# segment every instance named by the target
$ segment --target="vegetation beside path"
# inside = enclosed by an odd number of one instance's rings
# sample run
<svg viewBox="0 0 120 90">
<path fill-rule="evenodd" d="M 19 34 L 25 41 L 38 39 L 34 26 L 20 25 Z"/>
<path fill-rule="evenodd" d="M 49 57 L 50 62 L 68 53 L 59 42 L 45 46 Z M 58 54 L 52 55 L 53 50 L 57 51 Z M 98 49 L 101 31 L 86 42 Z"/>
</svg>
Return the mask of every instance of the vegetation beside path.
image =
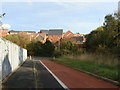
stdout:
<svg viewBox="0 0 120 90">
<path fill-rule="evenodd" d="M 85 60 L 81 60 L 77 58 L 76 59 L 74 58 L 62 57 L 58 57 L 60 58 L 53 58 L 49 60 L 55 61 L 62 64 L 69 66 L 76 69 L 90 72 L 99 76 L 102 76 L 113 80 L 118 81 L 118 70 L 117 65 L 113 64 L 115 65 L 109 65 L 101 63 L 97 63 L 93 60 L 88 60 L 90 59 L 87 60 L 83 59 Z"/>
</svg>

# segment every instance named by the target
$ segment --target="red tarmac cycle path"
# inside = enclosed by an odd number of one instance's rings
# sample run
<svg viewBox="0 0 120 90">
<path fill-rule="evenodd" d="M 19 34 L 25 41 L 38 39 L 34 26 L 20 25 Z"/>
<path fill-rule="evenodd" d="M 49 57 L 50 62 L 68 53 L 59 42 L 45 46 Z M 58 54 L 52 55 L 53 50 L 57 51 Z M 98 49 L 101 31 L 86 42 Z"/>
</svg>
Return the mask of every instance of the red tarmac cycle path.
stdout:
<svg viewBox="0 0 120 90">
<path fill-rule="evenodd" d="M 113 88 L 115 90 L 119 90 L 118 87 L 119 86 L 112 85 L 112 84 L 102 80 L 96 78 L 87 74 L 71 68 L 57 63 L 46 59 L 42 60 L 41 60 L 43 64 L 47 66 L 47 68 L 49 68 L 64 84 L 69 88 L 106 88 L 108 90 L 107 88 Z"/>
</svg>

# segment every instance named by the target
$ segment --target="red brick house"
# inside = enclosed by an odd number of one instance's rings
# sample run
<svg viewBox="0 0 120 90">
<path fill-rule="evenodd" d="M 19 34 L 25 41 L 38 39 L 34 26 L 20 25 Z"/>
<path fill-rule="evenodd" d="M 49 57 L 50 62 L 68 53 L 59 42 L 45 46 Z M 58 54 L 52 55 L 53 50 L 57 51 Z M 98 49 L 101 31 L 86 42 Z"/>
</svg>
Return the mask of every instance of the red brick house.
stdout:
<svg viewBox="0 0 120 90">
<path fill-rule="evenodd" d="M 44 39 L 51 41 L 52 43 L 56 43 L 57 42 L 62 38 L 64 37 L 62 37 L 63 33 L 63 29 L 51 29 L 47 30 L 40 30 L 39 34 L 40 33 L 41 34 L 45 34 L 46 36 L 46 38 Z"/>
<path fill-rule="evenodd" d="M 48 34 L 47 40 L 49 40 L 53 43 L 55 43 L 59 41 L 62 37 L 63 31 L 62 29 L 50 29 L 48 33 Z"/>
<path fill-rule="evenodd" d="M 63 34 L 63 38 L 70 38 L 74 36 L 74 35 L 69 29 L 67 32 Z"/>
<path fill-rule="evenodd" d="M 8 29 L 0 29 L 0 36 L 7 36 L 8 34 Z"/>
<path fill-rule="evenodd" d="M 47 38 L 47 37 L 45 33 L 37 33 L 35 34 L 31 34 L 33 35 L 33 39 L 37 41 L 39 41 L 43 43 L 45 43 Z"/>
<path fill-rule="evenodd" d="M 82 35 L 78 33 L 77 34 L 73 34 L 69 29 L 67 32 L 63 34 L 63 39 L 70 39 L 75 43 L 81 48 L 83 48 L 83 45 L 85 41 L 85 37 Z"/>
</svg>

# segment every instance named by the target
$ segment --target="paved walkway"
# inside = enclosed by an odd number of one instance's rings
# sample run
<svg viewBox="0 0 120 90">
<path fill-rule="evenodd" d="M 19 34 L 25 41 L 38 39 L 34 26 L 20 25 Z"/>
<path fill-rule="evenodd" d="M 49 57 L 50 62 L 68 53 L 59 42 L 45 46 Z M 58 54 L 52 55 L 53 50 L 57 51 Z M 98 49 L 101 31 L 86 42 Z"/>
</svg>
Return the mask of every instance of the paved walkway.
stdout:
<svg viewBox="0 0 120 90">
<path fill-rule="evenodd" d="M 54 62 L 46 59 L 42 59 L 41 61 L 60 79 L 68 88 L 107 88 L 104 90 L 108 89 L 106 90 L 112 90 L 110 89 L 114 90 L 118 90 L 118 87 L 114 85 L 112 85 L 112 84 L 96 78 L 94 77 L 79 71 L 73 69 L 60 64 Z"/>
<path fill-rule="evenodd" d="M 86 74 L 70 68 L 60 64 L 58 64 L 54 62 L 47 60 L 49 59 L 39 58 L 34 58 L 34 60 L 26 60 L 24 64 L 17 70 L 5 81 L 3 83 L 4 90 L 8 88 L 22 88 L 29 89 L 42 88 L 46 89 L 47 88 L 62 89 L 64 90 L 60 84 L 58 82 L 46 69 L 40 62 L 40 60 L 58 77 L 65 85 L 72 89 L 75 88 L 105 88 L 107 88 L 103 90 L 111 90 L 110 87 L 113 90 L 118 90 L 118 87 L 102 80 L 97 79 L 91 76 Z"/>
<path fill-rule="evenodd" d="M 4 81 L 2 86 L 5 88 L 26 88 L 24 87 L 31 88 L 35 88 L 34 71 L 33 73 L 33 64 L 32 60 L 27 60 L 22 66 L 9 77 L 7 81 Z"/>
<path fill-rule="evenodd" d="M 24 64 L 17 70 L 5 81 L 4 81 L 2 85 L 3 85 L 4 89 L 13 88 L 24 88 L 28 89 L 43 88 L 59 88 L 63 89 L 62 87 L 56 80 L 42 65 L 39 61 L 40 60 L 33 60 L 35 61 L 30 60 L 26 60 Z"/>
<path fill-rule="evenodd" d="M 59 88 L 63 89 L 63 87 L 57 82 L 59 81 L 55 81 L 57 80 L 49 73 L 51 72 L 48 72 L 44 66 L 38 61 L 36 59 L 36 65 L 37 73 L 38 77 L 37 80 L 40 80 L 40 85 L 41 83 L 42 88 Z"/>
</svg>

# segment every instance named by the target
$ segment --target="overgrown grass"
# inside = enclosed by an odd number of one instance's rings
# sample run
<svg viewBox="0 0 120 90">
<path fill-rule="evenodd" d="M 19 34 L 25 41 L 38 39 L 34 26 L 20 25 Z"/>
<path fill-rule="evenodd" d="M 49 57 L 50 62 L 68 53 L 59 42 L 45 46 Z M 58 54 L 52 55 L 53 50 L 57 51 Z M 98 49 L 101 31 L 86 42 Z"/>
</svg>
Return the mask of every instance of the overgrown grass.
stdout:
<svg viewBox="0 0 120 90">
<path fill-rule="evenodd" d="M 94 60 L 90 60 L 90 57 L 89 59 L 88 57 L 89 60 L 83 59 L 81 60 L 77 58 L 77 59 L 65 57 L 61 57 L 59 58 L 55 58 L 51 60 L 53 60 L 60 63 L 71 67 L 76 69 L 81 70 L 87 71 L 95 74 L 101 76 L 108 78 L 113 80 L 118 81 L 118 75 L 117 66 L 115 65 L 103 64 L 103 62 L 98 64 L 99 63 L 94 62 Z"/>
<path fill-rule="evenodd" d="M 102 65 L 101 64 L 103 65 L 112 66 L 117 66 L 118 62 L 118 58 L 117 60 L 116 56 L 109 54 L 104 54 L 106 55 L 100 54 L 92 54 L 84 53 L 86 54 L 82 54 L 75 56 L 71 55 L 61 56 L 64 58 L 79 59 L 77 60 L 84 61 L 88 61 L 94 63 L 98 65 Z"/>
</svg>

